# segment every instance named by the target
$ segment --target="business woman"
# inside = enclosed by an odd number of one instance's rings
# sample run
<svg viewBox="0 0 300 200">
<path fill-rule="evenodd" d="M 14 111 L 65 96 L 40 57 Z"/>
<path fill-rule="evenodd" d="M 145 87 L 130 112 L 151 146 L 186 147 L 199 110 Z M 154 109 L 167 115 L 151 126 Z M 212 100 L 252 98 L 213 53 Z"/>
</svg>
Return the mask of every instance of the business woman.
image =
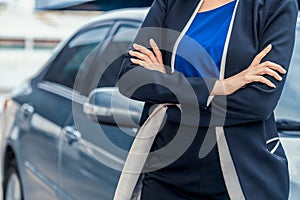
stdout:
<svg viewBox="0 0 300 200">
<path fill-rule="evenodd" d="M 146 171 L 142 184 L 141 199 L 146 200 L 216 199 L 287 200 L 289 195 L 289 179 L 287 159 L 278 137 L 273 113 L 283 88 L 293 49 L 298 8 L 295 0 L 155 0 L 129 52 L 125 57 L 120 76 L 119 89 L 122 94 L 131 98 L 146 102 L 140 124 L 143 124 L 151 112 L 153 105 L 166 103 L 181 104 L 181 110 L 176 106 L 169 106 L 164 126 L 157 135 L 150 151 L 159 150 L 167 145 L 175 138 L 180 126 L 185 127 L 181 130 L 188 137 L 195 123 L 189 124 L 189 120 L 181 120 L 182 114 L 187 112 L 183 109 L 193 107 L 200 113 L 200 118 L 197 122 L 197 133 L 185 151 L 174 162 L 153 171 Z M 208 131 L 212 131 L 217 143 L 205 157 L 198 157 Z M 184 86 L 187 81 L 193 91 L 187 94 Z M 163 29 L 160 31 L 151 31 L 149 27 Z M 177 36 L 171 31 L 178 32 Z M 193 94 L 197 101 L 192 99 Z M 133 93 L 132 88 L 137 88 Z M 182 144 L 186 144 L 183 138 Z"/>
</svg>

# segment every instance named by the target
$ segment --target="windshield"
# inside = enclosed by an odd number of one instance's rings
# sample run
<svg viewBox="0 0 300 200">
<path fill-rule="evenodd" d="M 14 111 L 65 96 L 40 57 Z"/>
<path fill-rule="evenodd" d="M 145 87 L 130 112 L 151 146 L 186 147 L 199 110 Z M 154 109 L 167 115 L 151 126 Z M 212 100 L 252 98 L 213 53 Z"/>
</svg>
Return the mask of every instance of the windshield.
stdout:
<svg viewBox="0 0 300 200">
<path fill-rule="evenodd" d="M 275 112 L 276 119 L 288 119 L 294 121 L 300 121 L 300 82 L 299 84 L 300 76 L 300 28 L 298 25 L 297 31 L 296 42 L 294 52 L 289 70 L 286 83 L 280 100 L 276 109 Z"/>
</svg>

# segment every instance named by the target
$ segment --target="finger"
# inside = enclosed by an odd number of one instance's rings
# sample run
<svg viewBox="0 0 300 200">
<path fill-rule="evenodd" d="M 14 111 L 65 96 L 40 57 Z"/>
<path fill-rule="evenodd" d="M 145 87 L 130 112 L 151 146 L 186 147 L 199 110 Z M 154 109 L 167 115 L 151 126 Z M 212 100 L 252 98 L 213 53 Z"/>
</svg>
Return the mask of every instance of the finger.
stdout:
<svg viewBox="0 0 300 200">
<path fill-rule="evenodd" d="M 132 58 L 131 60 L 130 58 L 131 62 L 134 62 L 132 63 L 137 64 L 142 67 L 149 70 L 155 70 L 152 66 L 152 65 L 144 61 L 137 59 Z"/>
<path fill-rule="evenodd" d="M 256 75 L 262 75 L 266 74 L 271 76 L 278 80 L 278 81 L 282 81 L 282 77 L 275 71 L 267 67 L 262 67 L 264 68 L 259 68 L 259 73 Z"/>
<path fill-rule="evenodd" d="M 253 82 L 260 82 L 270 87 L 275 88 L 276 88 L 275 84 L 274 84 L 269 80 L 268 79 L 263 77 L 264 76 L 254 76 L 253 78 Z"/>
<path fill-rule="evenodd" d="M 130 55 L 137 58 L 138 59 L 148 62 L 150 62 L 150 58 L 144 54 L 143 54 L 139 52 L 130 50 L 129 53 Z"/>
<path fill-rule="evenodd" d="M 259 67 L 265 67 L 265 66 L 272 69 L 277 71 L 283 74 L 286 74 L 287 72 L 282 66 L 275 63 L 273 62 L 267 61 L 262 63 L 256 66 Z"/>
<path fill-rule="evenodd" d="M 258 54 L 257 54 L 252 63 L 254 65 L 258 65 L 261 61 L 272 49 L 272 45 L 271 44 L 269 45 Z"/>
<path fill-rule="evenodd" d="M 135 44 L 133 44 L 133 48 L 138 51 L 142 53 L 143 54 L 147 55 L 152 61 L 152 62 L 157 63 L 158 61 L 154 55 L 152 51 L 151 51 L 145 47 L 141 45 Z"/>
<path fill-rule="evenodd" d="M 132 63 L 139 65 L 143 67 L 146 65 L 146 62 L 139 59 L 132 58 L 130 59 Z"/>
<path fill-rule="evenodd" d="M 163 64 L 162 54 L 158 46 L 154 40 L 155 39 L 150 39 L 150 45 L 152 48 L 156 57 L 160 64 Z"/>
</svg>

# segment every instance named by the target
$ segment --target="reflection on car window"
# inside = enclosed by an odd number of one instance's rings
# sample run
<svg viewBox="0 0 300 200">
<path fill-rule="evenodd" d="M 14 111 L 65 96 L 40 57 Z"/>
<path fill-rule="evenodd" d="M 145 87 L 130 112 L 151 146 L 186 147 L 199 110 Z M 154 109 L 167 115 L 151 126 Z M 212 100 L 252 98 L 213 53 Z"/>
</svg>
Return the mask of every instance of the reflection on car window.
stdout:
<svg viewBox="0 0 300 200">
<path fill-rule="evenodd" d="M 89 53 L 93 51 L 97 46 L 101 46 L 101 43 L 106 37 L 110 28 L 109 26 L 104 26 L 88 30 L 74 37 L 66 46 L 58 56 L 53 63 L 45 79 L 48 81 L 55 82 L 71 88 L 73 88 L 76 77 L 79 71 L 84 71 L 85 69 L 80 67 Z"/>
<path fill-rule="evenodd" d="M 103 32 L 107 33 L 109 27 L 104 27 L 99 29 L 99 28 L 85 32 L 84 33 L 77 36 L 71 41 L 70 42 L 68 45 L 69 48 L 73 48 L 75 47 L 88 45 L 92 44 L 96 44 L 99 43 L 105 39 L 106 35 L 107 34 L 103 34 Z"/>
<path fill-rule="evenodd" d="M 138 29 L 134 27 L 126 26 L 120 26 L 118 30 L 116 35 L 113 38 L 113 42 L 117 43 L 118 42 L 130 42 L 130 43 L 135 39 L 137 32 Z"/>
<path fill-rule="evenodd" d="M 298 121 L 300 121 L 300 111 L 299 113 L 300 107 L 300 89 L 298 79 L 299 81 L 300 67 L 300 35 L 299 30 L 297 31 L 296 42 L 294 52 L 289 70 L 283 92 L 281 98 L 275 111 L 276 120 L 277 119 L 288 119 Z"/>
<path fill-rule="evenodd" d="M 98 79 L 98 86 L 96 87 L 111 87 L 115 86 L 118 80 L 119 71 L 122 64 L 124 54 L 127 52 L 130 45 L 133 41 L 136 36 L 139 27 L 133 26 L 124 25 L 119 27 L 117 32 L 112 39 L 110 43 L 103 53 L 103 56 L 101 56 L 103 60 L 102 61 L 105 65 L 104 64 L 105 69 L 103 74 Z"/>
</svg>

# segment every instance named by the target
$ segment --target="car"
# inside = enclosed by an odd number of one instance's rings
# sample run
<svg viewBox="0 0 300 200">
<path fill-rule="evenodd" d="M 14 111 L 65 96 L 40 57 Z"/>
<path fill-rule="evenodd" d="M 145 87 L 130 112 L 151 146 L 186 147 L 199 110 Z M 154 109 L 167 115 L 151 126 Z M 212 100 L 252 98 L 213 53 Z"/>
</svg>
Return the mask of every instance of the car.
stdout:
<svg viewBox="0 0 300 200">
<path fill-rule="evenodd" d="M 13 93 L 10 99 L 5 102 L 2 123 L 4 124 L 2 137 L 4 142 L 2 150 L 3 154 L 2 165 L 4 199 L 24 199 L 28 200 L 41 199 L 47 200 L 60 199 L 112 199 L 121 169 L 137 129 L 137 123 L 131 122 L 132 126 L 128 125 L 117 127 L 110 117 L 110 110 L 98 109 L 90 102 L 109 98 L 109 95 L 114 93 L 114 87 L 118 79 L 119 72 L 123 58 L 122 55 L 127 51 L 135 36 L 149 8 L 140 8 L 138 9 L 129 9 L 107 12 L 90 21 L 59 46 L 54 54 L 38 74 L 29 81 L 25 83 Z M 131 119 L 138 121 L 144 103 L 133 101 L 131 108 Z M 112 105 L 117 106 L 122 100 L 128 102 L 126 98 L 119 94 L 118 101 Z M 124 110 L 113 110 L 122 117 Z M 104 70 L 103 75 L 99 80 L 101 70 Z M 97 116 L 92 114 L 96 112 Z"/>
<path fill-rule="evenodd" d="M 4 199 L 22 199 L 29 200 L 42 199 L 96 199 L 107 200 L 112 199 L 117 185 L 121 170 L 137 130 L 144 103 L 132 100 L 121 95 L 116 88 L 119 72 L 124 54 L 134 39 L 141 24 L 149 8 L 142 9 L 125 9 L 108 12 L 100 16 L 79 29 L 74 35 L 60 45 L 58 49 L 39 73 L 29 81 L 16 90 L 9 99 L 5 100 L 3 108 L 2 133 L 2 162 L 1 167 L 3 186 Z M 297 35 L 297 43 L 289 77 L 283 96 L 276 111 L 278 118 L 279 133 L 289 159 L 291 174 L 291 200 L 298 199 L 300 188 L 300 158 L 297 154 L 300 144 L 300 132 L 296 119 L 300 120 L 297 101 L 293 96 L 300 98 L 300 91 L 296 86 L 297 65 L 300 61 L 300 37 Z"/>
<path fill-rule="evenodd" d="M 299 110 L 300 94 L 300 89 L 297 83 L 298 75 L 300 72 L 299 63 L 300 65 L 300 17 L 298 16 L 296 32 L 296 39 L 294 51 L 291 62 L 286 82 L 281 97 L 275 110 L 275 117 L 277 125 L 278 133 L 282 144 L 285 150 L 289 163 L 289 170 L 291 178 L 290 190 L 291 190 L 290 196 L 290 200 L 295 200 L 299 199 L 300 195 L 300 158 L 297 152 L 300 152 L 300 114 Z"/>
</svg>

